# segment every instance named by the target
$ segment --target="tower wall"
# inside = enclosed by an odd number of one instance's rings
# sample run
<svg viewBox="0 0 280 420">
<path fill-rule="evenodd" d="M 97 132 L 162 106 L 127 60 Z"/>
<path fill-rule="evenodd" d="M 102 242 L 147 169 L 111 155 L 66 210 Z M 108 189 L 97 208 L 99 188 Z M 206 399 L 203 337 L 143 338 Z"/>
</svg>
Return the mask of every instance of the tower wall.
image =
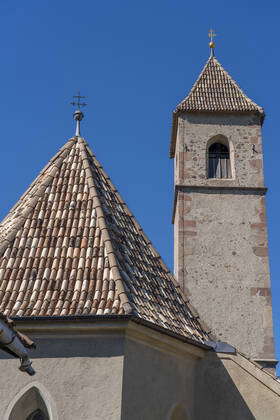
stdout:
<svg viewBox="0 0 280 420">
<path fill-rule="evenodd" d="M 176 191 L 174 211 L 175 243 L 175 273 L 185 292 L 191 296 L 191 301 L 219 340 L 230 342 L 243 352 L 256 359 L 274 359 L 274 351 L 270 283 L 265 205 L 265 191 L 263 177 L 263 161 L 260 117 L 250 114 L 196 114 L 185 114 L 179 118 L 175 160 L 175 183 Z M 229 144 L 232 173 L 232 179 L 207 179 L 207 151 L 209 143 L 220 138 L 226 140 Z"/>
</svg>

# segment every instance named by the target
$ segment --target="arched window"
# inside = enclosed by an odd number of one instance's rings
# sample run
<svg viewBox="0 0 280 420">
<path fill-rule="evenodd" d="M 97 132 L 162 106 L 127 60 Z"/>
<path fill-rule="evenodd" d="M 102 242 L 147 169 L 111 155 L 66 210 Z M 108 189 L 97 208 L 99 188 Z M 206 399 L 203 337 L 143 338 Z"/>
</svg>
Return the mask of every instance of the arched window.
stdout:
<svg viewBox="0 0 280 420">
<path fill-rule="evenodd" d="M 208 178 L 231 178 L 231 172 L 230 157 L 229 150 L 227 146 L 221 143 L 216 142 L 211 144 L 208 150 Z"/>
<path fill-rule="evenodd" d="M 50 417 L 48 413 L 48 410 L 40 392 L 37 387 L 33 386 L 26 391 L 19 399 L 14 406 L 9 416 L 9 420 L 50 420 Z"/>
</svg>

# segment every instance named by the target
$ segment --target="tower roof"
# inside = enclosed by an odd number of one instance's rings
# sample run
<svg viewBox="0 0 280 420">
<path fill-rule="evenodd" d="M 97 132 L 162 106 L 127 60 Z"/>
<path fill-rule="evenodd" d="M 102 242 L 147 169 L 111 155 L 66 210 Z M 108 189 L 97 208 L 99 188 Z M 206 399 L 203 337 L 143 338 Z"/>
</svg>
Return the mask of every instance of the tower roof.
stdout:
<svg viewBox="0 0 280 420">
<path fill-rule="evenodd" d="M 0 312 L 13 317 L 96 315 L 129 314 L 181 335 L 203 342 L 207 337 L 201 322 L 173 277 L 123 201 L 107 175 L 90 150 L 84 139 L 77 137 L 69 140 L 61 150 L 52 159 L 9 213 L 0 225 Z"/>
<path fill-rule="evenodd" d="M 263 109 L 245 95 L 245 94 L 238 85 L 224 69 L 215 56 L 211 56 L 208 60 L 202 71 L 187 97 L 177 106 L 175 112 L 186 111 L 227 112 L 257 112 L 263 115 Z"/>
<path fill-rule="evenodd" d="M 211 55 L 191 90 L 185 99 L 178 104 L 173 114 L 173 127 L 170 151 L 170 156 L 174 158 L 177 128 L 177 119 L 179 114 L 183 112 L 207 112 L 246 113 L 251 112 L 256 113 L 263 117 L 264 113 L 263 109 L 245 95 L 245 94 L 238 85 L 224 69 L 215 56 Z"/>
</svg>

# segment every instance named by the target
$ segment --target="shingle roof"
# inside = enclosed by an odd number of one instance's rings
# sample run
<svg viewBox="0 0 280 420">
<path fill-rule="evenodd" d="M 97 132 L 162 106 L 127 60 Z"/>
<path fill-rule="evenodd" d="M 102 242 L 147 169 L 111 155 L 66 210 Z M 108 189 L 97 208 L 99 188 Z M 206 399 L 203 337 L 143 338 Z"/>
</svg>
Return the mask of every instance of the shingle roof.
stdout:
<svg viewBox="0 0 280 420">
<path fill-rule="evenodd" d="M 251 111 L 263 114 L 263 109 L 247 97 L 238 85 L 224 69 L 214 56 L 209 58 L 205 66 L 187 97 L 177 106 L 175 112 L 184 111 L 208 111 L 216 112 L 220 111 L 229 112 L 249 112 Z"/>
<path fill-rule="evenodd" d="M 173 114 L 173 129 L 170 152 L 170 156 L 173 157 L 175 152 L 176 133 L 177 117 L 180 112 L 236 112 L 240 113 L 245 112 L 252 112 L 257 113 L 264 117 L 264 113 L 263 109 L 245 95 L 245 94 L 238 85 L 224 69 L 217 59 L 213 56 L 208 59 L 208 60 L 202 71 L 187 97 L 177 106 Z"/>
<path fill-rule="evenodd" d="M 207 336 L 205 329 L 188 301 L 184 296 L 174 278 L 168 270 L 134 218 L 84 140 L 80 138 L 72 138 L 66 144 L 44 169 L 0 225 L 0 311 L 12 317 L 47 316 L 130 314 L 179 334 L 202 342 Z"/>
</svg>

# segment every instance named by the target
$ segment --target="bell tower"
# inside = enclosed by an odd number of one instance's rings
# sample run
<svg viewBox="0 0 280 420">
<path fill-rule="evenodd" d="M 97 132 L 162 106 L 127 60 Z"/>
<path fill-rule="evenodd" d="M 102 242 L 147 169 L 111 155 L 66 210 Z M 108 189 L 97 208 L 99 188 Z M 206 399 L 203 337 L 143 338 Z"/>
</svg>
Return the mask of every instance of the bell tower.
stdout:
<svg viewBox="0 0 280 420">
<path fill-rule="evenodd" d="M 266 189 L 264 185 L 262 139 L 263 109 L 247 97 L 218 61 L 213 53 L 214 43 L 210 41 L 211 55 L 189 94 L 177 107 L 174 112 L 170 157 L 174 158 L 175 174 L 175 195 L 173 220 L 174 224 L 175 274 L 186 294 L 190 296 L 192 301 L 218 340 L 228 342 L 267 368 L 275 367 L 273 330 L 265 203 Z"/>
</svg>

